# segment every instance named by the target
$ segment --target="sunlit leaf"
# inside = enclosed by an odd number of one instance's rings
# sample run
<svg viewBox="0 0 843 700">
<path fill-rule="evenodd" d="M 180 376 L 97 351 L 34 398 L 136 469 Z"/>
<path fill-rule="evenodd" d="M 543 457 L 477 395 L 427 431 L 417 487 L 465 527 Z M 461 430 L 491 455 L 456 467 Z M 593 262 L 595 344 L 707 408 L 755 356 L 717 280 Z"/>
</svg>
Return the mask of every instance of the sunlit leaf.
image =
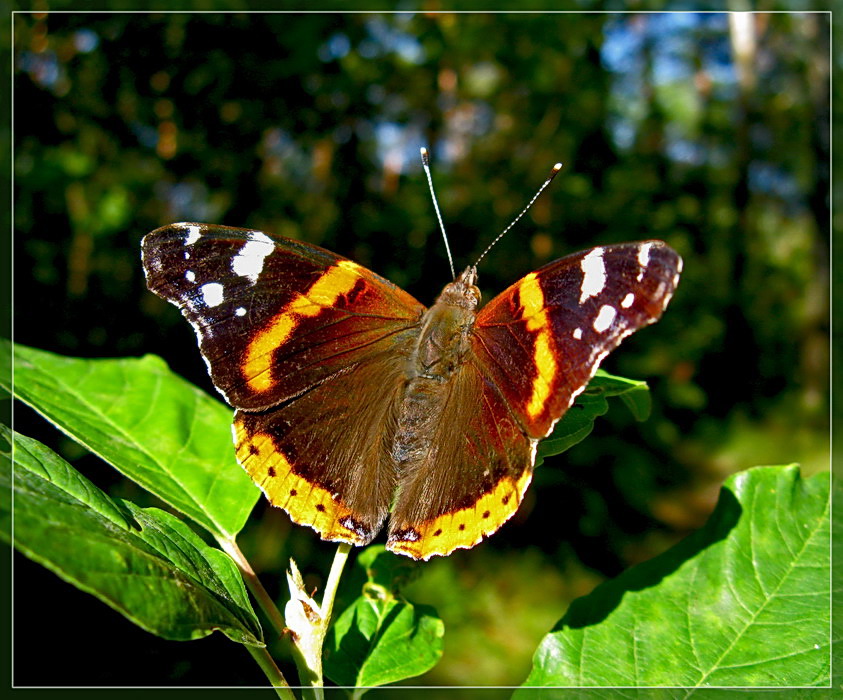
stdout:
<svg viewBox="0 0 843 700">
<path fill-rule="evenodd" d="M 92 594 L 147 631 L 170 640 L 187 640 L 205 637 L 217 629 L 236 642 L 263 647 L 260 628 L 235 564 L 226 554 L 205 544 L 187 525 L 174 516 L 155 508 L 140 509 L 129 501 L 110 498 L 43 444 L 15 433 L 14 438 L 14 475 L 8 450 L 1 453 L 0 486 L 5 504 L 9 503 L 8 493 L 14 492 L 14 547 L 81 590 Z M 10 515 L 7 504 L 0 515 L 5 533 Z M 11 440 L 10 430 L 2 425 L 2 437 Z"/>
<path fill-rule="evenodd" d="M 16 345 L 14 349 L 15 373 L 14 395 L 31 406 L 67 434 L 125 474 L 213 533 L 230 538 L 241 529 L 259 495 L 259 491 L 235 461 L 231 437 L 231 410 L 170 371 L 161 358 L 150 355 L 140 358 L 112 359 L 76 359 Z M 8 354 L 8 343 L 0 340 L 0 350 Z"/>
<path fill-rule="evenodd" d="M 526 686 L 819 686 L 828 683 L 830 668 L 829 610 L 830 603 L 829 518 L 829 474 L 819 474 L 803 480 L 797 467 L 757 467 L 729 478 L 723 489 L 716 509 L 705 527 L 667 552 L 598 587 L 591 594 L 574 602 L 553 632 L 547 635 L 537 650 Z M 534 696 L 527 691 L 515 695 L 525 700 Z"/>
<path fill-rule="evenodd" d="M 432 607 L 412 604 L 402 598 L 399 591 L 400 586 L 406 579 L 406 562 L 378 546 L 369 548 L 358 557 L 357 564 L 365 569 L 367 578 L 361 593 L 335 621 L 326 640 L 325 674 L 338 685 L 358 687 L 378 686 L 417 676 L 427 671 L 437 663 L 442 654 L 444 626 Z"/>
</svg>

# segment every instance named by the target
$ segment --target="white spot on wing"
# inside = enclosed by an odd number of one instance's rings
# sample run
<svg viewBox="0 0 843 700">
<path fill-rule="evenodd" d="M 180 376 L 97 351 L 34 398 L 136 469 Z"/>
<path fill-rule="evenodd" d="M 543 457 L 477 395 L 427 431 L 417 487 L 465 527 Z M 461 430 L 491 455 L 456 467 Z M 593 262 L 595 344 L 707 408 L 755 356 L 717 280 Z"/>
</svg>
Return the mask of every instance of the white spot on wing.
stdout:
<svg viewBox="0 0 843 700">
<path fill-rule="evenodd" d="M 224 289 L 222 284 L 213 282 L 211 283 L 207 283 L 201 286 L 200 289 L 204 302 L 207 307 L 215 307 L 222 303 L 224 295 Z"/>
<path fill-rule="evenodd" d="M 653 243 L 645 243 L 640 249 L 637 256 L 638 262 L 641 267 L 637 276 L 637 281 L 642 281 L 644 274 L 644 269 L 648 266 L 650 258 L 650 252 L 653 246 Z"/>
<path fill-rule="evenodd" d="M 630 291 L 624 298 L 621 302 L 621 307 L 626 308 L 630 308 L 634 301 L 634 294 Z"/>
<path fill-rule="evenodd" d="M 615 318 L 617 313 L 616 309 L 608 305 L 603 305 L 600 309 L 593 323 L 594 330 L 598 332 L 602 332 L 609 328 Z"/>
<path fill-rule="evenodd" d="M 273 252 L 274 245 L 271 239 L 262 232 L 250 232 L 248 241 L 233 259 L 231 264 L 232 270 L 235 274 L 248 278 L 253 285 L 257 280 L 263 269 L 265 258 Z"/>
<path fill-rule="evenodd" d="M 582 333 L 582 329 L 578 327 L 579 328 L 575 328 L 572 332 L 572 336 L 576 339 L 578 340 L 582 339 L 583 334 Z"/>
<path fill-rule="evenodd" d="M 676 272 L 674 276 L 672 285 L 675 289 L 678 284 L 683 268 L 683 260 L 679 257 L 677 264 Z"/>
<path fill-rule="evenodd" d="M 237 307 L 235 310 L 235 315 L 239 317 L 245 316 L 247 312 L 244 307 Z"/>
<path fill-rule="evenodd" d="M 195 282 L 196 277 L 194 272 L 191 270 L 187 270 L 185 273 L 185 277 L 188 282 Z"/>
<path fill-rule="evenodd" d="M 185 245 L 193 245 L 201 236 L 201 231 L 199 226 L 192 225 L 187 227 L 187 235 L 185 239 Z"/>
<path fill-rule="evenodd" d="M 605 285 L 606 279 L 605 267 L 602 255 L 603 251 L 601 248 L 595 248 L 584 257 L 581 262 L 581 268 L 583 272 L 583 278 L 579 303 L 581 304 L 590 297 L 595 296 L 601 292 Z"/>
</svg>

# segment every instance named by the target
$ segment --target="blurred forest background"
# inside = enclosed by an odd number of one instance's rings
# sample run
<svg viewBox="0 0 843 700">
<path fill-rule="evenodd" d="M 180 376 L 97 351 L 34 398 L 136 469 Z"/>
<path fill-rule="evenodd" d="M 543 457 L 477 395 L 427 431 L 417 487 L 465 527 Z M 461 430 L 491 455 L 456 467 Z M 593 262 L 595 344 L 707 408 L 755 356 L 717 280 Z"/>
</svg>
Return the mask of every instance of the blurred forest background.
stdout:
<svg viewBox="0 0 843 700">
<path fill-rule="evenodd" d="M 445 657 L 419 684 L 514 684 L 525 679 L 533 650 L 575 597 L 625 568 L 659 553 L 704 523 L 726 475 L 759 464 L 801 463 L 807 472 L 828 468 L 829 14 L 819 14 L 667 14 L 60 14 L 44 12 L 14 15 L 15 340 L 24 344 L 84 358 L 158 353 L 178 372 L 213 393 L 191 329 L 176 310 L 146 290 L 139 255 L 139 239 L 157 226 L 185 220 L 259 228 L 321 245 L 371 267 L 429 305 L 449 278 L 448 266 L 418 155 L 421 144 L 430 148 L 433 175 L 457 266 L 466 266 L 519 211 L 558 160 L 565 168 L 529 213 L 482 262 L 480 277 L 485 300 L 548 260 L 594 245 L 653 237 L 665 240 L 684 256 L 686 271 L 663 321 L 631 338 L 604 363 L 604 369 L 651 383 L 653 416 L 639 425 L 619 402 L 583 443 L 540 467 L 519 514 L 484 545 L 421 565 L 407 596 L 436 606 L 446 625 Z M 189 644 L 160 641 L 21 556 L 15 558 L 15 681 L 17 685 L 204 685 L 266 682 L 247 654 L 219 635 Z M 312 586 L 322 586 L 334 549 L 261 502 L 239 542 L 269 588 L 283 600 L 281 573 L 292 555 Z M 159 504 L 19 405 L 15 427 L 55 448 L 101 487 L 145 505 Z M 48 638 L 59 646 L 48 662 L 33 652 Z"/>
</svg>

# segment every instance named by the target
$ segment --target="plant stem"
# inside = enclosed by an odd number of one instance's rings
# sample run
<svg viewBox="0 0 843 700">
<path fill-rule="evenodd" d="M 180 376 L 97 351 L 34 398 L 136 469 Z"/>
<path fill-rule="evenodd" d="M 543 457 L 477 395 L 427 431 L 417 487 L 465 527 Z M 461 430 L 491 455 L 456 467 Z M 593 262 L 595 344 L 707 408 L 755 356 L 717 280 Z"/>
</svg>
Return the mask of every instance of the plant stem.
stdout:
<svg viewBox="0 0 843 700">
<path fill-rule="evenodd" d="M 318 615 L 311 617 L 306 615 L 300 620 L 294 622 L 291 616 L 290 621 L 295 628 L 294 659 L 299 670 L 299 676 L 302 681 L 307 680 L 309 687 L 302 689 L 303 695 L 308 700 L 324 700 L 322 661 L 324 641 L 330 623 L 334 601 L 342 572 L 351 548 L 350 544 L 342 543 L 338 547 L 326 583 L 321 604 L 310 598 L 303 589 L 301 577 L 293 562 L 291 570 L 292 596 L 302 604 L 306 603 L 313 608 L 318 608 Z"/>
<path fill-rule="evenodd" d="M 311 631 L 309 645 L 314 654 L 303 654 L 302 640 L 292 643 L 292 653 L 302 681 L 309 678 L 309 684 L 302 687 L 303 696 L 309 700 L 322 700 L 324 696 L 321 663 L 322 648 L 329 624 L 340 579 L 351 548 L 348 543 L 340 543 L 334 557 L 320 606 L 321 618 Z M 219 545 L 236 563 L 246 584 L 278 635 L 291 641 L 283 615 L 264 588 L 251 566 L 233 539 L 218 538 Z M 294 695 L 266 649 L 249 647 L 249 651 L 260 665 L 280 696 L 286 700 L 294 700 Z"/>
<path fill-rule="evenodd" d="M 296 700 L 296 697 L 272 658 L 265 647 L 256 647 L 248 645 L 244 645 L 262 669 L 276 693 L 283 700 Z"/>
<path fill-rule="evenodd" d="M 218 538 L 218 542 L 224 551 L 232 557 L 240 570 L 246 584 L 270 622 L 275 632 L 280 636 L 285 636 L 286 626 L 283 616 L 278 608 L 263 586 L 249 563 L 233 539 Z"/>
<path fill-rule="evenodd" d="M 321 605 L 323 620 L 323 629 L 325 634 L 330 623 L 334 601 L 343 569 L 348 558 L 349 553 L 351 549 L 351 545 L 346 543 L 340 543 L 334 557 L 325 588 Z"/>
</svg>

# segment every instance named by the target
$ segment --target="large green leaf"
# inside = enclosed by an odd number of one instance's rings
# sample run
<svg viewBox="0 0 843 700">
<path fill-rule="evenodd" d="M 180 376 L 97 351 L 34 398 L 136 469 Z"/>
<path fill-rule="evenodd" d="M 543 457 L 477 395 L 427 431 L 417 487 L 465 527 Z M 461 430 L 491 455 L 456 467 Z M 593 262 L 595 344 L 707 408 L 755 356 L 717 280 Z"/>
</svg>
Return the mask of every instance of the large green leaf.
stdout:
<svg viewBox="0 0 843 700">
<path fill-rule="evenodd" d="M 81 590 L 91 593 L 149 632 L 171 640 L 188 640 L 204 637 L 217 629 L 236 642 L 262 647 L 261 631 L 235 563 L 224 553 L 205 544 L 187 525 L 172 515 L 155 508 L 141 509 L 128 501 L 112 499 L 41 443 L 14 433 L 14 476 L 7 448 L 0 453 L 0 487 L 4 495 L 2 503 L 7 505 L 13 487 L 14 545 L 20 551 Z M 2 506 L 0 534 L 8 536 L 9 506 Z M 9 429 L 0 425 L 3 438 L 11 439 Z"/>
<path fill-rule="evenodd" d="M 641 421 L 646 419 L 650 411 L 650 395 L 646 382 L 627 379 L 609 374 L 600 369 L 584 391 L 577 397 L 576 401 L 556 425 L 551 435 L 538 445 L 536 466 L 540 465 L 545 457 L 560 454 L 586 438 L 592 431 L 595 420 L 606 413 L 609 407 L 607 399 L 611 397 L 619 397 L 632 413 L 635 419 Z"/>
<path fill-rule="evenodd" d="M 840 614 L 841 606 L 840 564 L 843 560 L 843 507 L 843 480 L 839 476 L 839 471 L 832 476 L 832 503 L 838 503 L 837 507 L 832 509 L 831 555 L 833 560 L 838 562 L 837 573 L 835 580 L 836 585 L 833 597 L 834 608 L 837 612 L 832 617 L 832 654 L 835 661 L 832 666 L 832 675 L 831 682 L 833 688 L 843 689 L 843 667 L 841 649 L 841 643 L 843 643 L 843 615 Z"/>
<path fill-rule="evenodd" d="M 324 668 L 326 676 L 339 685 L 361 688 L 384 685 L 420 675 L 434 666 L 442 656 L 444 625 L 431 607 L 411 604 L 400 596 L 399 589 L 413 563 L 387 552 L 380 545 L 366 549 L 358 558 L 356 563 L 366 571 L 366 580 L 361 593 L 335 621 L 326 639 Z"/>
<path fill-rule="evenodd" d="M 122 472 L 213 533 L 230 539 L 242 528 L 259 495 L 259 491 L 235 461 L 231 437 L 231 410 L 170 371 L 161 358 L 150 355 L 141 358 L 111 359 L 76 359 L 14 345 L 14 393 L 69 435 Z M 8 351 L 9 343 L 0 340 L 0 354 Z"/>
<path fill-rule="evenodd" d="M 527 686 L 675 686 L 698 688 L 708 686 L 820 686 L 829 682 L 830 650 L 829 474 L 802 479 L 796 466 L 755 468 L 732 476 L 724 485 L 718 505 L 706 526 L 664 554 L 635 567 L 573 603 L 554 631 L 547 635 L 536 652 Z M 533 699 L 532 691 L 519 691 L 516 697 Z"/>
</svg>

